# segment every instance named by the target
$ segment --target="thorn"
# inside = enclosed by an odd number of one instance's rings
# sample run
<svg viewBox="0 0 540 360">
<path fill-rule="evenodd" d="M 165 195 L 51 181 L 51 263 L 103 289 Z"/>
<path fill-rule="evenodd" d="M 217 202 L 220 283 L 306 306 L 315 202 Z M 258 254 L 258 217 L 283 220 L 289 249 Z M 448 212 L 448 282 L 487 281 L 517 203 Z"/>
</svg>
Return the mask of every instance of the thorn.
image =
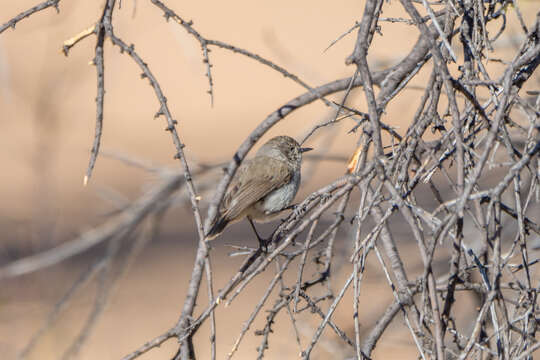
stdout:
<svg viewBox="0 0 540 360">
<path fill-rule="evenodd" d="M 89 60 L 88 65 L 93 66 L 91 65 L 95 65 L 95 63 L 94 59 L 90 60 L 90 62 Z"/>
<path fill-rule="evenodd" d="M 85 175 L 83 179 L 83 186 L 86 187 L 88 183 L 89 179 L 88 175 Z"/>
</svg>

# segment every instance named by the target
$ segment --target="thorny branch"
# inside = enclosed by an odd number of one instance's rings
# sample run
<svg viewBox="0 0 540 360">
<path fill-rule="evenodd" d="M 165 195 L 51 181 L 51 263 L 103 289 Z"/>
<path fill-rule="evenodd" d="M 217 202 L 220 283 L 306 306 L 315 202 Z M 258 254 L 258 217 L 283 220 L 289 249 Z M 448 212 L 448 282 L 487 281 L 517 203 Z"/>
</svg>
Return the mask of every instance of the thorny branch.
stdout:
<svg viewBox="0 0 540 360">
<path fill-rule="evenodd" d="M 315 325 L 303 340 L 297 335 L 302 357 L 307 359 L 317 350 L 328 326 L 346 353 L 358 359 L 369 359 L 396 318 L 403 317 L 409 344 L 414 345 L 419 357 L 440 359 L 490 356 L 503 359 L 530 358 L 537 349 L 538 277 L 534 247 L 538 247 L 540 172 L 540 97 L 537 91 L 522 92 L 540 64 L 540 12 L 533 24 L 525 24 L 517 3 L 509 0 L 446 2 L 400 1 L 409 18 L 381 18 L 387 3 L 381 0 L 366 0 L 361 19 L 332 45 L 358 27 L 355 45 L 345 63 L 356 66 L 349 77 L 313 87 L 283 67 L 250 51 L 207 37 L 162 1 L 150 0 L 168 19 L 172 19 L 200 43 L 212 104 L 214 95 L 210 47 L 246 56 L 276 71 L 307 89 L 262 120 L 235 152 L 218 184 L 211 182 L 214 196 L 209 206 L 206 224 L 214 217 L 236 169 L 260 138 L 289 114 L 318 100 L 337 111 L 332 121 L 307 129 L 307 139 L 316 131 L 338 131 L 326 126 L 337 122 L 340 115 L 361 117 L 351 132 L 358 134 L 358 144 L 345 175 L 307 196 L 277 228 L 268 252 L 247 248 L 249 255 L 227 283 L 214 294 L 209 245 L 204 240 L 203 220 L 199 206 L 200 192 L 210 187 L 196 189 L 192 180 L 207 177 L 211 166 L 191 170 L 177 126 L 159 82 L 135 47 L 114 33 L 115 0 L 106 0 L 98 22 L 64 42 L 64 54 L 87 37 L 96 36 L 94 63 L 97 74 L 96 129 L 85 184 L 90 177 L 99 154 L 104 118 L 106 69 L 104 43 L 108 39 L 135 63 L 153 90 L 160 105 L 155 117 L 164 117 L 183 173 L 162 177 L 161 183 L 136 201 L 123 207 L 112 220 L 60 246 L 0 267 L 0 279 L 41 270 L 106 242 L 107 254 L 79 278 L 52 311 L 45 325 L 32 337 L 19 356 L 25 358 L 82 286 L 97 276 L 100 285 L 94 308 L 79 336 L 64 355 L 65 359 L 77 353 L 100 315 L 115 277 L 108 271 L 124 239 L 135 235 L 147 218 L 160 219 L 170 206 L 170 199 L 181 187 L 186 188 L 196 225 L 197 252 L 182 312 L 172 327 L 124 357 L 128 360 L 135 359 L 175 337 L 179 343 L 175 359 L 196 359 L 198 348 L 207 344 L 193 340 L 201 326 L 210 319 L 212 359 L 218 357 L 215 310 L 223 303 L 230 304 L 275 261 L 276 273 L 246 319 L 232 348 L 225 352 L 231 359 L 255 322 L 267 306 L 263 328 L 254 334 L 262 337 L 257 356 L 262 359 L 271 349 L 275 323 L 286 317 L 295 329 L 309 309 Z M 383 70 L 373 72 L 368 57 L 374 37 L 381 32 L 381 22 L 401 23 L 416 27 L 420 34 L 408 53 L 398 63 Z M 374 252 L 379 275 L 385 277 L 392 296 L 387 306 L 369 329 L 363 329 L 360 309 L 365 298 L 365 281 L 373 275 L 365 270 Z M 398 98 L 422 69 L 428 69 L 429 76 L 415 114 L 402 133 L 388 125 L 389 104 Z M 503 76 L 497 77 L 490 66 L 495 43 L 505 31 L 511 7 L 525 34 L 513 59 L 504 63 Z M 59 1 L 48 0 L 16 16 L 0 27 L 0 33 L 31 15 L 49 7 L 58 8 Z M 479 304 L 466 323 L 459 316 L 461 292 L 467 294 Z M 410 255 L 405 254 L 399 234 L 406 234 L 413 240 L 420 271 L 413 275 Z M 354 88 L 362 87 L 368 109 L 356 109 L 344 104 Z M 333 314 L 350 310 L 343 299 L 352 295 L 351 323 L 339 324 Z M 336 256 L 336 242 L 349 240 L 349 254 Z M 487 24 L 500 18 L 504 22 L 494 37 L 488 32 Z M 198 296 L 203 275 L 207 277 L 208 303 Z M 336 104 L 325 97 L 345 91 L 342 104 Z M 457 34 L 464 54 L 459 54 L 453 41 Z M 426 190 L 435 201 L 429 205 L 424 202 Z M 343 330 L 348 325 L 354 329 L 354 337 Z M 294 246 L 305 233 L 306 238 L 298 248 Z M 205 305 L 194 316 L 197 303 Z M 457 63 L 458 71 L 452 71 L 451 63 Z M 132 245 L 129 254 L 135 254 L 137 246 Z M 308 276 L 307 267 L 317 270 Z M 339 230 L 352 230 L 338 236 Z M 289 316 L 278 317 L 285 310 Z"/>
<path fill-rule="evenodd" d="M 5 23 L 0 26 L 0 34 L 10 27 L 14 29 L 17 23 L 24 19 L 29 17 L 38 12 L 53 6 L 58 13 L 59 11 L 58 5 L 61 0 L 47 0 L 27 10 L 22 12 Z"/>
</svg>

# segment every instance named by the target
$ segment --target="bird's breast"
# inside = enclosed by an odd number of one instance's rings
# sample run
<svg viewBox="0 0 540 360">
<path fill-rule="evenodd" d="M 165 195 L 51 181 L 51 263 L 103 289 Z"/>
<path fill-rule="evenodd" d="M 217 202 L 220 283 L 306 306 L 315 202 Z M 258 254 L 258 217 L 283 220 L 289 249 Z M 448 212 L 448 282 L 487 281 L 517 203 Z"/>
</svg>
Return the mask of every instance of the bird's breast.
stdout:
<svg viewBox="0 0 540 360">
<path fill-rule="evenodd" d="M 300 182 L 300 171 L 294 172 L 290 182 L 274 190 L 267 195 L 262 199 L 261 199 L 259 208 L 263 212 L 268 215 L 282 210 L 286 207 L 291 204 L 298 190 Z"/>
</svg>

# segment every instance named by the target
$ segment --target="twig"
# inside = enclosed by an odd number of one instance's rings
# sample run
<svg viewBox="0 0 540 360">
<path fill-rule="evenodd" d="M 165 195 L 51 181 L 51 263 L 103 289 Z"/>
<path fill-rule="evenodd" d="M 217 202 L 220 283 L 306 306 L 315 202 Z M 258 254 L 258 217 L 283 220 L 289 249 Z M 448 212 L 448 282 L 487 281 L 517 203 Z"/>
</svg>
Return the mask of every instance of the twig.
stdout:
<svg viewBox="0 0 540 360">
<path fill-rule="evenodd" d="M 14 29 L 17 23 L 22 20 L 29 17 L 35 13 L 41 11 L 50 7 L 54 7 L 58 13 L 59 11 L 58 5 L 61 0 L 47 0 L 29 9 L 22 12 L 16 16 L 11 19 L 7 22 L 0 26 L 0 34 L 10 27 Z"/>
</svg>

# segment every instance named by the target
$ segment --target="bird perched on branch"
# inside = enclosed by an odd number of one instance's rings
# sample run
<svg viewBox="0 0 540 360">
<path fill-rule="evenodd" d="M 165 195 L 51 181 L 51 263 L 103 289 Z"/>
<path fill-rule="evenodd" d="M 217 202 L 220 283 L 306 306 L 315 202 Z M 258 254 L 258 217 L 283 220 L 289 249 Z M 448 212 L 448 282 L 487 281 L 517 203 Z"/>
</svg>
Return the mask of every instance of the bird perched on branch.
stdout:
<svg viewBox="0 0 540 360">
<path fill-rule="evenodd" d="M 267 241 L 260 237 L 252 221 L 268 222 L 283 210 L 289 207 L 297 192 L 300 185 L 302 154 L 312 148 L 302 148 L 295 139 L 288 136 L 278 136 L 271 139 L 260 148 L 253 159 L 244 161 L 237 171 L 226 192 L 217 216 L 208 229 L 205 236 L 208 241 L 221 234 L 227 225 L 241 220 L 246 216 L 263 248 Z"/>
</svg>

